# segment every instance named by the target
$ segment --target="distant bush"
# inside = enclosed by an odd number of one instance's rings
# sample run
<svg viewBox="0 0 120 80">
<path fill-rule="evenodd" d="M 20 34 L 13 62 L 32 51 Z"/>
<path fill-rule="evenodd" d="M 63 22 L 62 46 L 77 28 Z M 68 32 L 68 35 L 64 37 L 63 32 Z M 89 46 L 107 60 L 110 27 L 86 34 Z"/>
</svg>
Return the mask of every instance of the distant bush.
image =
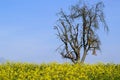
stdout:
<svg viewBox="0 0 120 80">
<path fill-rule="evenodd" d="M 74 64 L 76 65 L 66 63 L 62 64 L 55 63 L 45 64 L 37 64 L 21 63 L 8 63 L 10 62 L 3 64 L 0 65 L 0 80 L 120 80 L 120 64 L 82 64 L 84 65 L 78 64 Z"/>
</svg>

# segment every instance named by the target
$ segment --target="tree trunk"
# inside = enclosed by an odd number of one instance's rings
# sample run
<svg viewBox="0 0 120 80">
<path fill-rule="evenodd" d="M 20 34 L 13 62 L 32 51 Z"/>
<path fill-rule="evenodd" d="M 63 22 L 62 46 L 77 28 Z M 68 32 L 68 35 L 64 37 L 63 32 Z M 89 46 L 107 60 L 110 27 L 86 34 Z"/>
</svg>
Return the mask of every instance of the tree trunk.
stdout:
<svg viewBox="0 0 120 80">
<path fill-rule="evenodd" d="M 76 55 L 76 63 L 80 63 L 80 49 L 78 49 Z"/>
<path fill-rule="evenodd" d="M 76 61 L 76 63 L 80 63 L 80 56 L 78 54 Z"/>
<path fill-rule="evenodd" d="M 87 51 L 85 49 L 82 57 L 81 62 L 82 63 L 84 63 L 87 53 Z"/>
</svg>

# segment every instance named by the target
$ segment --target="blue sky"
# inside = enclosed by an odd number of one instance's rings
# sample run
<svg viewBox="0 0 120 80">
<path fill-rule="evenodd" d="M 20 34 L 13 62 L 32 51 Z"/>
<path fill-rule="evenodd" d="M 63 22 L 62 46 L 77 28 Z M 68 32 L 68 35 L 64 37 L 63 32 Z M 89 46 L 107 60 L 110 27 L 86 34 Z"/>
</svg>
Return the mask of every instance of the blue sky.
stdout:
<svg viewBox="0 0 120 80">
<path fill-rule="evenodd" d="M 54 50 L 61 44 L 60 42 L 57 38 L 55 34 L 56 34 L 56 31 L 52 27 L 56 24 L 56 20 L 59 18 L 55 15 L 60 11 L 61 8 L 66 11 L 70 6 L 71 5 L 77 2 L 77 0 L 28 0 L 1 0 L 0 3 L 0 57 L 10 61 L 21 62 L 43 63 L 44 62 L 67 62 L 68 60 L 60 58 L 62 57 Z M 87 56 L 86 61 L 87 63 L 106 62 L 104 63 L 109 62 L 120 63 L 120 36 L 120 30 L 119 26 L 120 26 L 119 22 L 120 16 L 120 4 L 119 6 L 120 1 L 118 0 L 115 1 L 111 0 L 102 0 L 104 2 L 105 6 L 104 10 L 106 19 L 107 22 L 110 30 L 109 34 L 105 34 L 102 29 L 100 33 L 100 38 L 102 42 L 101 48 L 102 50 L 100 53 L 99 51 L 97 56 L 93 56 L 90 54 Z M 92 0 L 94 1 L 90 1 L 90 3 L 95 3 L 93 2 L 101 1 L 99 0 Z M 85 0 L 88 1 L 90 0 Z"/>
</svg>

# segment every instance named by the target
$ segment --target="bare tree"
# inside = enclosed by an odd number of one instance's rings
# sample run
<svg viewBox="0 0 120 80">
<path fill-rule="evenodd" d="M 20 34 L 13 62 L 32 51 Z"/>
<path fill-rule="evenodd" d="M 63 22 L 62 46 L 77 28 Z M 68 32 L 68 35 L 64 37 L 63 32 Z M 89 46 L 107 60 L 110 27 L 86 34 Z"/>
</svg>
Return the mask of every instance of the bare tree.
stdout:
<svg viewBox="0 0 120 80">
<path fill-rule="evenodd" d="M 72 6 L 70 10 L 70 14 L 67 15 L 66 13 L 61 10 L 60 14 L 59 12 L 60 18 L 58 19 L 58 23 L 55 27 L 55 28 L 57 31 L 57 35 L 62 42 L 64 44 L 58 48 L 61 49 L 62 47 L 62 49 L 60 53 L 64 58 L 66 58 L 70 59 L 73 63 L 77 63 L 79 62 L 84 63 L 86 56 L 89 53 L 87 52 L 92 52 L 93 55 L 96 55 L 96 50 L 100 50 L 100 40 L 98 36 L 97 29 L 98 31 L 100 26 L 104 26 L 105 31 L 108 31 L 108 27 L 105 21 L 104 17 L 103 8 L 104 6 L 102 2 L 100 2 L 94 5 L 95 6 L 90 7 L 85 4 L 82 6 L 78 5 Z"/>
</svg>

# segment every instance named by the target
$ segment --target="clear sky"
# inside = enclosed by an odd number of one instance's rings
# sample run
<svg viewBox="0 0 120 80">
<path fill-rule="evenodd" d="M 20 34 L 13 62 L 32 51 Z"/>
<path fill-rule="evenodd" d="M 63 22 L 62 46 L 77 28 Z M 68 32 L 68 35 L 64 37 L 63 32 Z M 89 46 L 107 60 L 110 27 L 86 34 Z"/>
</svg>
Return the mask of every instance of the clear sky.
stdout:
<svg viewBox="0 0 120 80">
<path fill-rule="evenodd" d="M 61 8 L 66 11 L 70 6 L 70 5 L 74 4 L 79 0 L 0 0 L 0 58 L 3 59 L 11 61 L 24 62 L 33 62 L 37 63 L 48 62 L 66 62 L 69 60 L 64 59 L 55 51 L 58 46 L 60 45 L 60 41 L 58 40 L 56 36 L 56 31 L 52 27 L 56 24 L 56 20 L 59 18 L 55 15 L 60 11 Z M 86 61 L 88 63 L 105 62 L 120 63 L 120 30 L 119 26 L 120 26 L 119 22 L 120 18 L 120 0 L 112 1 L 114 0 L 102 0 L 104 2 L 105 6 L 104 10 L 106 19 L 107 22 L 110 30 L 109 34 L 105 34 L 102 29 L 100 33 L 100 38 L 102 43 L 101 48 L 102 52 L 98 52 L 98 56 L 93 56 L 90 54 L 87 56 Z M 99 0 L 95 0 L 91 1 L 90 0 L 86 0 L 86 1 L 90 1 L 90 2 L 90 3 L 94 3 L 94 1 L 101 1 Z"/>
</svg>

